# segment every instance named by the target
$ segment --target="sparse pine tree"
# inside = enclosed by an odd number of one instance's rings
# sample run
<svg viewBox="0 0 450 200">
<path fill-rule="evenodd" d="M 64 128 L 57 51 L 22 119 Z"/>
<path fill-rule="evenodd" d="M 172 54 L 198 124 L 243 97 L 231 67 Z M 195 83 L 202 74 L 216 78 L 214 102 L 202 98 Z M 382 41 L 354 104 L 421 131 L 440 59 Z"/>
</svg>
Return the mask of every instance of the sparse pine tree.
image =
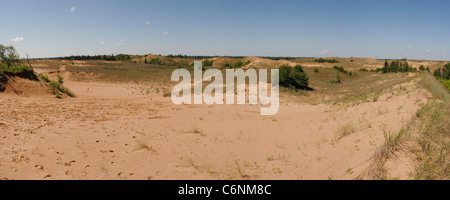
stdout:
<svg viewBox="0 0 450 200">
<path fill-rule="evenodd" d="M 384 73 L 388 73 L 389 69 L 389 64 L 387 60 L 385 60 L 384 66 L 382 72 Z"/>
</svg>

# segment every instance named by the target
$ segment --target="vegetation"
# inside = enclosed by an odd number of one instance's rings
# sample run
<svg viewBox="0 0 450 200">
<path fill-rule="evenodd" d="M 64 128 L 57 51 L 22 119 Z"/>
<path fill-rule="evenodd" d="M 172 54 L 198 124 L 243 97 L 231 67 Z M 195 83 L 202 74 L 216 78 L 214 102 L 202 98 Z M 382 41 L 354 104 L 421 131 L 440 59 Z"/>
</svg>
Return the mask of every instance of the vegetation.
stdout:
<svg viewBox="0 0 450 200">
<path fill-rule="evenodd" d="M 314 67 L 314 72 L 317 73 L 319 73 L 319 69 L 316 67 L 315 69 Z"/>
<path fill-rule="evenodd" d="M 337 63 L 339 62 L 335 59 L 327 59 L 320 58 L 312 60 L 315 62 L 322 63 Z"/>
<path fill-rule="evenodd" d="M 49 84 L 51 90 L 56 97 L 60 99 L 62 98 L 61 94 L 66 94 L 70 97 L 76 97 L 76 95 L 71 91 L 67 88 L 63 86 L 64 81 L 62 76 L 58 75 L 57 76 L 58 81 L 50 81 Z M 44 77 L 43 79 L 47 82 L 47 81 Z M 47 78 L 48 80 L 48 77 Z"/>
<path fill-rule="evenodd" d="M 408 62 L 404 59 L 402 60 L 394 60 L 389 64 L 387 60 L 386 60 L 383 68 L 379 70 L 385 73 L 395 72 L 393 73 L 401 72 L 415 72 L 418 70 L 415 68 L 410 67 Z"/>
<path fill-rule="evenodd" d="M 149 63 L 152 64 L 161 64 L 161 62 L 159 58 L 154 58 L 152 59 L 151 59 Z"/>
<path fill-rule="evenodd" d="M 448 63 L 442 68 L 443 69 L 439 68 L 435 70 L 434 70 L 433 74 L 436 78 L 440 79 L 443 85 L 449 90 L 450 90 L 450 63 Z"/>
<path fill-rule="evenodd" d="M 227 69 L 228 67 L 229 69 L 236 68 L 241 68 L 251 63 L 251 61 L 246 61 L 245 63 L 241 61 L 236 62 L 234 65 L 232 65 L 229 63 L 225 63 L 223 66 L 223 68 Z"/>
<path fill-rule="evenodd" d="M 348 75 L 352 76 L 352 73 L 346 70 L 342 67 L 335 66 L 333 67 L 336 71 L 337 70 L 342 73 Z"/>
<path fill-rule="evenodd" d="M 207 59 L 202 62 L 202 66 L 206 67 L 210 67 L 213 66 L 213 61 Z"/>
<path fill-rule="evenodd" d="M 298 65 L 293 68 L 289 67 L 291 66 L 284 65 L 279 68 L 280 85 L 284 87 L 299 89 L 310 90 L 312 89 L 309 86 L 309 79 L 308 75 L 304 72 L 302 66 Z"/>
<path fill-rule="evenodd" d="M 113 55 L 96 55 L 92 56 L 88 55 L 78 55 L 62 57 L 48 58 L 51 59 L 56 59 L 63 60 L 61 59 L 70 60 L 96 60 L 115 61 L 127 61 L 131 60 L 131 56 L 130 55 L 122 54 L 115 55 L 111 54 Z"/>
</svg>

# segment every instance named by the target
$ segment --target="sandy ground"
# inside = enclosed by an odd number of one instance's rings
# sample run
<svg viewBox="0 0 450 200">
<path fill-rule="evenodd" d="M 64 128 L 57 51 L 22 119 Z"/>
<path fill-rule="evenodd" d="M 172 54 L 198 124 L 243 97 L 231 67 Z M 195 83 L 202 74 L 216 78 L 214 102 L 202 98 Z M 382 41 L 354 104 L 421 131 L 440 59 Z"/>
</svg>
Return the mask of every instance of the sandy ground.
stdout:
<svg viewBox="0 0 450 200">
<path fill-rule="evenodd" d="M 52 95 L 26 96 L 7 93 L 0 94 L 0 179 L 222 179 L 354 179 L 364 172 L 371 163 L 371 159 L 378 147 L 384 143 L 384 134 L 397 131 L 414 116 L 420 104 L 426 101 L 424 90 L 415 89 L 407 93 L 388 93 L 381 96 L 378 101 L 352 105 L 312 105 L 293 102 L 283 95 L 279 113 L 274 116 L 260 116 L 260 106 L 248 105 L 174 105 L 169 98 L 154 92 L 143 95 L 136 93 L 137 86 L 102 83 L 68 81 L 65 85 L 76 93 L 78 97 L 58 100 Z M 402 166 L 390 166 L 398 178 L 408 179 L 408 172 L 415 170 L 411 164 L 401 162 Z M 343 130 L 350 130 L 348 135 L 342 136 Z"/>
</svg>

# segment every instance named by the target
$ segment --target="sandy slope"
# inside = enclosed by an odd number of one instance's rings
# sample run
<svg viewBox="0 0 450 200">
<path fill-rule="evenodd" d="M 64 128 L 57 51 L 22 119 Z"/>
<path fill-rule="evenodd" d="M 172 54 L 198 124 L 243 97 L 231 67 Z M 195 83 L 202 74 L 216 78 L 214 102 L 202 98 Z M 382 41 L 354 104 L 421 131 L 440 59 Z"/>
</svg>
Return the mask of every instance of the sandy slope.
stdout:
<svg viewBox="0 0 450 200">
<path fill-rule="evenodd" d="M 0 94 L 0 179 L 329 179 L 354 179 L 367 168 L 375 151 L 384 141 L 384 132 L 395 132 L 415 114 L 420 104 L 426 100 L 424 91 L 416 89 L 410 84 L 411 91 L 407 93 L 385 93 L 378 101 L 351 106 L 297 104 L 282 96 L 280 111 L 275 117 L 260 116 L 259 106 L 243 105 L 187 105 L 177 106 L 171 103 L 171 99 L 152 92 L 146 95 L 137 95 L 135 87 L 127 85 L 96 83 L 68 82 L 65 84 L 79 96 L 74 99 L 57 100 L 50 95 L 25 97 L 14 94 Z M 351 130 L 349 135 L 342 137 L 342 130 L 347 126 Z M 402 172 L 410 170 L 412 166 L 407 166 Z M 406 173 L 401 173 L 402 178 L 408 178 Z"/>
</svg>

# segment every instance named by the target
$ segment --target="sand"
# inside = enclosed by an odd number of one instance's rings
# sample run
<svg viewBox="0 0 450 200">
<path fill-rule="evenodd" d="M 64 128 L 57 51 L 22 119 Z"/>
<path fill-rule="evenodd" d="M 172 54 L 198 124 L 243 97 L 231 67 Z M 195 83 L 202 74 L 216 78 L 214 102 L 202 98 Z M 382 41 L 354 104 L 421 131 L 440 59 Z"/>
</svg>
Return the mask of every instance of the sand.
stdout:
<svg viewBox="0 0 450 200">
<path fill-rule="evenodd" d="M 281 96 L 280 112 L 274 116 L 260 116 L 260 106 L 250 105 L 174 105 L 169 98 L 153 91 L 143 95 L 136 92 L 137 85 L 85 82 L 78 82 L 67 80 L 65 85 L 77 94 L 77 98 L 66 98 L 58 101 L 52 94 L 22 95 L 9 92 L 0 93 L 0 179 L 191 179 L 355 179 L 368 168 L 376 151 L 384 142 L 384 133 L 396 132 L 415 115 L 421 104 L 428 100 L 425 90 L 415 89 L 408 93 L 385 93 L 375 102 L 368 102 L 356 105 L 312 105 L 290 101 L 287 96 Z M 412 164 L 401 162 L 405 166 L 388 166 L 393 169 L 399 169 L 392 176 L 407 179 L 409 172 L 413 169 Z M 350 133 L 343 136 L 345 130 Z"/>
</svg>

